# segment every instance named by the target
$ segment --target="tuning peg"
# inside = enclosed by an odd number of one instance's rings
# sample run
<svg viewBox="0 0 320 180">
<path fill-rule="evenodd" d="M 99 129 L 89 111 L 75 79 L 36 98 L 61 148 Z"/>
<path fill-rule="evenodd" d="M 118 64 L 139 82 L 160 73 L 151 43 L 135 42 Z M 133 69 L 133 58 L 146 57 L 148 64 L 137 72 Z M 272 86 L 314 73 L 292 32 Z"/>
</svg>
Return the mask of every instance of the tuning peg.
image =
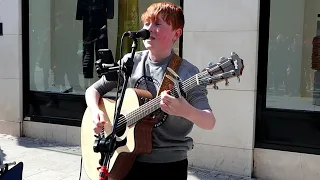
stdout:
<svg viewBox="0 0 320 180">
<path fill-rule="evenodd" d="M 212 62 L 209 62 L 208 65 L 209 67 L 214 65 L 216 63 Z"/>
<path fill-rule="evenodd" d="M 213 87 L 216 91 L 217 90 L 219 89 L 217 85 L 215 84 L 214 83 Z"/>
<path fill-rule="evenodd" d="M 222 61 L 227 59 L 227 58 L 223 56 L 224 57 L 220 57 L 219 61 L 222 62 Z"/>
<path fill-rule="evenodd" d="M 229 86 L 229 82 L 227 78 L 225 81 L 225 86 Z"/>
</svg>

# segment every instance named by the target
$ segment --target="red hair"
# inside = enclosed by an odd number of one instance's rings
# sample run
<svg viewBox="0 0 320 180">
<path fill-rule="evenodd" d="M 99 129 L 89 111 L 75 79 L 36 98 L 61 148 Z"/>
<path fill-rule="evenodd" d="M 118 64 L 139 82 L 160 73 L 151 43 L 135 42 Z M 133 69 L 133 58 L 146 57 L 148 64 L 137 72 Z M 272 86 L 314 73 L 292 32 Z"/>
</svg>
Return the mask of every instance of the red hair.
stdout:
<svg viewBox="0 0 320 180">
<path fill-rule="evenodd" d="M 159 16 L 160 15 L 167 24 L 171 25 L 173 30 L 175 30 L 179 28 L 183 29 L 185 21 L 184 19 L 184 15 L 181 7 L 178 6 L 169 2 L 161 2 L 159 3 L 155 3 L 149 6 L 146 11 L 142 14 L 141 19 L 142 23 L 151 22 L 155 22 Z"/>
</svg>

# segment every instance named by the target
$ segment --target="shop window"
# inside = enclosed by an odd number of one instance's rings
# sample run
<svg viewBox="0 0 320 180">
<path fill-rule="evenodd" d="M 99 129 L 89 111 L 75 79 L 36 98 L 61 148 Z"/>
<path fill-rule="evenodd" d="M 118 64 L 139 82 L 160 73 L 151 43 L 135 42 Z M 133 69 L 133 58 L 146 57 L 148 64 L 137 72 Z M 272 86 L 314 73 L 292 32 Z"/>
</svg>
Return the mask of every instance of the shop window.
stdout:
<svg viewBox="0 0 320 180">
<path fill-rule="evenodd" d="M 319 24 L 320 12 L 320 1 L 316 0 L 268 0 L 260 2 L 259 43 L 257 89 L 256 129 L 255 148 L 263 148 L 315 154 L 320 154 L 320 57 L 320 28 Z"/>
<path fill-rule="evenodd" d="M 267 92 L 266 107 L 271 108 L 286 109 L 312 111 L 320 111 L 320 34 L 319 19 L 318 14 L 320 14 L 320 1 L 316 0 L 285 0 L 279 1 L 275 0 L 271 0 L 270 15 L 270 21 L 268 63 L 268 71 Z"/>
<path fill-rule="evenodd" d="M 84 94 L 85 90 L 97 80 L 98 76 L 95 70 L 94 62 L 99 58 L 99 54 L 95 53 L 94 49 L 109 49 L 113 52 L 114 61 L 119 60 L 120 56 L 119 51 L 120 39 L 124 31 L 135 31 L 141 29 L 142 25 L 140 19 L 141 14 L 145 11 L 148 6 L 157 1 L 153 0 L 98 0 L 94 1 L 88 0 L 29 0 L 29 87 L 30 91 L 61 93 L 68 94 Z M 132 43 L 131 39 L 125 39 L 123 46 L 123 54 L 130 52 Z M 138 46 L 138 50 L 144 50 L 144 48 L 141 40 Z M 179 41 L 175 45 L 175 50 L 179 55 Z M 171 0 L 171 2 L 180 5 L 180 0 Z M 105 25 L 107 30 L 100 30 Z"/>
<path fill-rule="evenodd" d="M 81 126 L 81 122 L 86 106 L 84 95 L 86 89 L 96 81 L 99 77 L 95 69 L 94 62 L 100 58 L 98 53 L 93 53 L 95 49 L 110 49 L 113 55 L 114 62 L 120 59 L 120 39 L 124 31 L 135 31 L 140 30 L 143 26 L 140 21 L 140 17 L 147 7 L 153 3 L 159 1 L 151 0 L 24 0 L 22 3 L 22 27 L 23 59 L 23 109 L 24 119 L 37 122 L 58 124 L 74 126 Z M 122 55 L 131 52 L 132 39 L 128 38 L 124 38 L 122 49 Z M 174 47 L 174 51 L 181 56 L 182 54 L 182 36 Z M 105 98 L 116 99 L 115 92 L 105 94 Z M 182 6 L 183 0 L 170 0 L 170 2 Z M 145 50 L 141 40 L 138 40 L 138 50 Z M 92 17 L 93 8 L 98 15 Z M 90 26 L 89 19 L 95 24 Z"/>
</svg>

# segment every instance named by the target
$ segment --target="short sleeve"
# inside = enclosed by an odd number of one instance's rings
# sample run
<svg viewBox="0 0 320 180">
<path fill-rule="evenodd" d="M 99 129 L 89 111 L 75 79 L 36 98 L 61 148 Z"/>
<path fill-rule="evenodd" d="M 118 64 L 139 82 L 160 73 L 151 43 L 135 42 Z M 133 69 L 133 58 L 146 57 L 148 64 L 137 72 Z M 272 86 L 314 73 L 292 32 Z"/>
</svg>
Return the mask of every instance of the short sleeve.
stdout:
<svg viewBox="0 0 320 180">
<path fill-rule="evenodd" d="M 117 87 L 117 81 L 110 81 L 106 80 L 106 78 L 107 77 L 103 76 L 101 78 L 92 85 L 94 89 L 95 88 L 99 93 L 101 97 L 102 96 Z"/>
<path fill-rule="evenodd" d="M 194 107 L 201 110 L 211 110 L 211 108 L 208 101 L 207 94 L 208 92 L 205 85 L 201 85 L 195 87 L 188 92 L 187 93 L 186 98 L 189 103 Z M 188 70 L 188 77 L 191 77 L 198 73 L 199 73 L 199 71 L 197 67 L 194 66 Z"/>
</svg>

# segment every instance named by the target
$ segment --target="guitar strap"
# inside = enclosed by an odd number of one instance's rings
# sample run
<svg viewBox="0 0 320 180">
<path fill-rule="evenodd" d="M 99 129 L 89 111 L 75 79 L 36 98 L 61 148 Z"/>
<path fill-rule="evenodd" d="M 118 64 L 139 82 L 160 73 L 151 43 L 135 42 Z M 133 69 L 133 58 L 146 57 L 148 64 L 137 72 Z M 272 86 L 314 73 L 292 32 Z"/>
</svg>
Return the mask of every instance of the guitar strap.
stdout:
<svg viewBox="0 0 320 180">
<path fill-rule="evenodd" d="M 173 83 L 170 79 L 166 77 L 166 75 L 175 77 L 167 70 L 169 69 L 166 69 L 166 70 L 163 77 L 162 82 L 158 91 L 157 96 L 159 96 L 162 91 L 170 89 L 169 88 L 169 84 L 173 85 Z M 174 52 L 173 55 L 167 67 L 167 68 L 169 67 L 176 73 L 177 73 L 182 61 L 182 58 L 177 55 Z"/>
<path fill-rule="evenodd" d="M 174 52 L 170 60 L 170 61 L 167 66 L 166 70 L 162 79 L 162 81 L 156 96 L 159 96 L 162 91 L 170 89 L 169 88 L 169 84 L 173 85 L 173 82 L 169 79 L 166 76 L 166 75 L 173 76 L 168 70 L 168 66 L 169 67 L 176 73 L 177 73 L 182 61 L 182 58 L 177 55 Z M 161 125 L 167 118 L 168 114 L 161 111 L 161 109 L 156 110 L 158 111 L 153 112 L 151 116 L 148 116 L 152 119 L 157 119 L 157 123 L 153 126 L 156 127 L 157 127 Z M 161 113 L 162 115 L 162 116 L 160 115 Z"/>
</svg>

